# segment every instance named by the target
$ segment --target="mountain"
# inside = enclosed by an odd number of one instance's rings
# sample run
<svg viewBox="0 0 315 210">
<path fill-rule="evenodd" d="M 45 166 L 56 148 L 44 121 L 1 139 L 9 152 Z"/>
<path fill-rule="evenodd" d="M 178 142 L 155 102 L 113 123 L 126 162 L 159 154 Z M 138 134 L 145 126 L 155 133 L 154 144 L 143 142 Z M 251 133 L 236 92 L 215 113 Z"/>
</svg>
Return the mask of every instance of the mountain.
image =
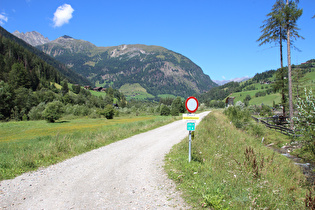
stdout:
<svg viewBox="0 0 315 210">
<path fill-rule="evenodd" d="M 41 34 L 35 31 L 23 33 L 22 31 L 21 33 L 17 30 L 12 33 L 12 34 L 28 43 L 33 46 L 41 45 L 47 43 L 51 41 L 46 37 L 46 38 Z"/>
<path fill-rule="evenodd" d="M 230 82 L 242 82 L 247 80 L 251 78 L 252 77 L 244 76 L 246 77 L 237 78 L 229 80 L 213 80 L 214 82 L 220 86 Z"/>
<path fill-rule="evenodd" d="M 74 84 L 89 85 L 91 85 L 90 81 L 86 78 L 68 68 L 63 64 L 46 54 L 19 38 L 10 33 L 0 26 L 0 36 L 2 36 L 10 40 L 15 42 L 18 46 L 19 45 L 35 55 L 40 59 L 44 61 L 48 64 L 50 65 L 63 75 L 65 77 L 69 80 L 68 81 Z"/>
<path fill-rule="evenodd" d="M 213 87 L 217 86 L 209 77 L 203 73 L 202 69 L 186 57 L 180 54 L 159 46 L 150 46 L 138 44 L 132 45 L 128 45 L 124 44 L 119 46 L 107 47 L 98 47 L 87 41 L 75 39 L 69 36 L 62 36 L 53 41 L 47 43 L 36 47 L 61 62 L 65 64 L 71 69 L 84 76 L 97 86 L 107 87 L 110 86 L 117 89 L 126 84 L 134 84 L 138 83 L 142 87 L 150 94 L 156 96 L 160 94 L 171 94 L 186 97 L 190 95 L 197 94 L 208 91 Z"/>
</svg>

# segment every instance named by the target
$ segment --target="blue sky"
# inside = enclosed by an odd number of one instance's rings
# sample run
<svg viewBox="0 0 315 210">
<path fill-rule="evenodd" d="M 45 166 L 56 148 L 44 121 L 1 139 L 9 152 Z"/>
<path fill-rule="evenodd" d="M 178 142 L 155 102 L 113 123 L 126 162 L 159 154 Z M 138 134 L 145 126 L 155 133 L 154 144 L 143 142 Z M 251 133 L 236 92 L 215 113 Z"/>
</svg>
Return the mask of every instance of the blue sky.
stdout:
<svg viewBox="0 0 315 210">
<path fill-rule="evenodd" d="M 114 46 L 124 44 L 135 44 L 158 45 L 179 53 L 189 58 L 199 66 L 214 80 L 231 79 L 246 76 L 252 76 L 267 70 L 280 68 L 279 48 L 273 44 L 260 46 L 256 41 L 262 33 L 260 27 L 274 4 L 275 0 L 227 0 L 223 1 L 203 0 L 88 0 L 1 0 L 0 7 L 0 25 L 11 33 L 17 30 L 21 32 L 37 31 L 52 40 L 64 35 L 68 35 L 78 39 L 87 40 L 98 46 Z M 310 18 L 315 15 L 315 0 L 300 0 L 299 7 L 303 9 L 303 15 L 298 21 L 299 32 L 306 40 L 295 40 L 295 44 L 301 51 L 292 50 L 292 64 L 298 64 L 315 58 L 315 19 Z M 286 53 L 286 45 L 284 45 L 284 53 Z M 288 63 L 285 56 L 284 63 Z"/>
</svg>

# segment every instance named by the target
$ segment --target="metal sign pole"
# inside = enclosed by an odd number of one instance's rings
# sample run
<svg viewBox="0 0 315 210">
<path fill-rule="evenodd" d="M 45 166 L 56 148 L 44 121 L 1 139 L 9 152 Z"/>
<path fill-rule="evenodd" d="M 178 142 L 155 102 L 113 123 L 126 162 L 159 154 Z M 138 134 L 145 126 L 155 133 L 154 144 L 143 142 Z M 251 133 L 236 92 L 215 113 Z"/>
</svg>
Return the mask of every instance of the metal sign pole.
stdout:
<svg viewBox="0 0 315 210">
<path fill-rule="evenodd" d="M 185 106 L 190 115 L 195 112 L 196 112 L 199 106 L 199 102 L 198 101 L 195 97 L 191 96 L 192 97 L 187 98 L 185 102 Z M 192 129 L 194 132 L 196 126 L 195 122 L 187 122 L 187 130 L 189 130 L 189 162 L 191 162 L 191 150 L 192 132 L 191 133 Z M 199 119 L 199 116 L 193 117 L 195 116 L 187 116 L 186 119 L 195 119 L 195 118 Z M 185 119 L 184 115 L 183 118 Z M 194 118 L 191 118 L 192 117 Z"/>
<path fill-rule="evenodd" d="M 189 162 L 191 162 L 191 131 L 189 131 Z"/>
</svg>

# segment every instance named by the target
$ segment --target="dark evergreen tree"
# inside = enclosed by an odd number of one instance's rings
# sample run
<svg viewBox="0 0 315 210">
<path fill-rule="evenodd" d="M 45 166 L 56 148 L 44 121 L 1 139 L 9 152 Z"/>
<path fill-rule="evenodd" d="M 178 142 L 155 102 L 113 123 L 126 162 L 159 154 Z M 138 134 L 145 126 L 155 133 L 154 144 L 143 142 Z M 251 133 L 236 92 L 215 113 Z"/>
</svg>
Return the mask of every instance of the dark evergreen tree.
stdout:
<svg viewBox="0 0 315 210">
<path fill-rule="evenodd" d="M 63 80 L 62 85 L 61 91 L 63 95 L 67 94 L 69 91 L 68 83 L 67 80 Z"/>
<path fill-rule="evenodd" d="M 10 118 L 11 110 L 12 109 L 14 105 L 13 101 L 14 97 L 14 93 L 12 89 L 8 84 L 3 81 L 0 81 L 0 120 L 6 120 Z"/>
</svg>

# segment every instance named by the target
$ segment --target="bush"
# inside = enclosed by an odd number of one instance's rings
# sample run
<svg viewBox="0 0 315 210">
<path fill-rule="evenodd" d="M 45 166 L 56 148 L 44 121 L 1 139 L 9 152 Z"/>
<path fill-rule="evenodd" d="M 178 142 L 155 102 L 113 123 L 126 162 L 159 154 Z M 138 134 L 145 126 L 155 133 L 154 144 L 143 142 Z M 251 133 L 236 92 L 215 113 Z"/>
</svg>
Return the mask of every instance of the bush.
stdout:
<svg viewBox="0 0 315 210">
<path fill-rule="evenodd" d="M 262 105 L 261 107 L 260 116 L 272 116 L 272 110 L 269 106 L 265 105 Z"/>
<path fill-rule="evenodd" d="M 305 88 L 305 99 L 299 98 L 298 97 L 297 104 L 298 116 L 293 118 L 294 119 L 296 128 L 301 135 L 304 143 L 304 146 L 312 147 L 311 150 L 315 151 L 315 144 L 314 146 L 315 140 L 315 99 L 311 90 L 307 91 Z"/>
<path fill-rule="evenodd" d="M 52 123 L 59 119 L 62 115 L 64 111 L 63 106 L 63 104 L 59 101 L 54 101 L 47 104 L 45 109 L 42 114 L 42 115 L 47 121 Z"/>
<path fill-rule="evenodd" d="M 258 91 L 260 92 L 256 92 L 255 97 L 259 97 L 266 96 L 266 92 L 264 91 Z"/>
<path fill-rule="evenodd" d="M 96 114 L 102 116 L 103 116 L 108 119 L 113 119 L 114 115 L 115 115 L 115 111 L 113 107 L 114 106 L 107 104 L 109 105 L 106 105 L 104 109 L 97 109 Z"/>
<path fill-rule="evenodd" d="M 179 110 L 175 107 L 171 109 L 170 114 L 173 116 L 179 116 Z"/>
<path fill-rule="evenodd" d="M 160 112 L 160 115 L 165 116 L 171 115 L 170 114 L 170 109 L 166 106 L 164 105 L 163 104 Z"/>
<path fill-rule="evenodd" d="M 237 101 L 235 106 L 241 108 L 239 109 L 244 109 L 245 108 L 245 104 L 243 102 L 239 101 Z"/>
<path fill-rule="evenodd" d="M 105 112 L 105 117 L 108 119 L 113 119 L 114 117 L 115 111 L 113 106 L 108 104 L 109 105 L 106 105 L 104 110 Z"/>
<path fill-rule="evenodd" d="M 32 108 L 28 114 L 29 119 L 32 120 L 39 120 L 43 119 L 42 114 L 42 113 L 45 109 L 45 104 L 46 103 L 42 102 L 41 103 L 37 105 L 38 106 Z"/>
<path fill-rule="evenodd" d="M 233 123 L 237 128 L 242 128 L 249 122 L 251 118 L 251 114 L 250 113 L 247 109 L 243 109 L 243 110 L 238 106 L 230 106 L 224 110 L 224 114 L 228 116 L 228 117 Z"/>
</svg>

